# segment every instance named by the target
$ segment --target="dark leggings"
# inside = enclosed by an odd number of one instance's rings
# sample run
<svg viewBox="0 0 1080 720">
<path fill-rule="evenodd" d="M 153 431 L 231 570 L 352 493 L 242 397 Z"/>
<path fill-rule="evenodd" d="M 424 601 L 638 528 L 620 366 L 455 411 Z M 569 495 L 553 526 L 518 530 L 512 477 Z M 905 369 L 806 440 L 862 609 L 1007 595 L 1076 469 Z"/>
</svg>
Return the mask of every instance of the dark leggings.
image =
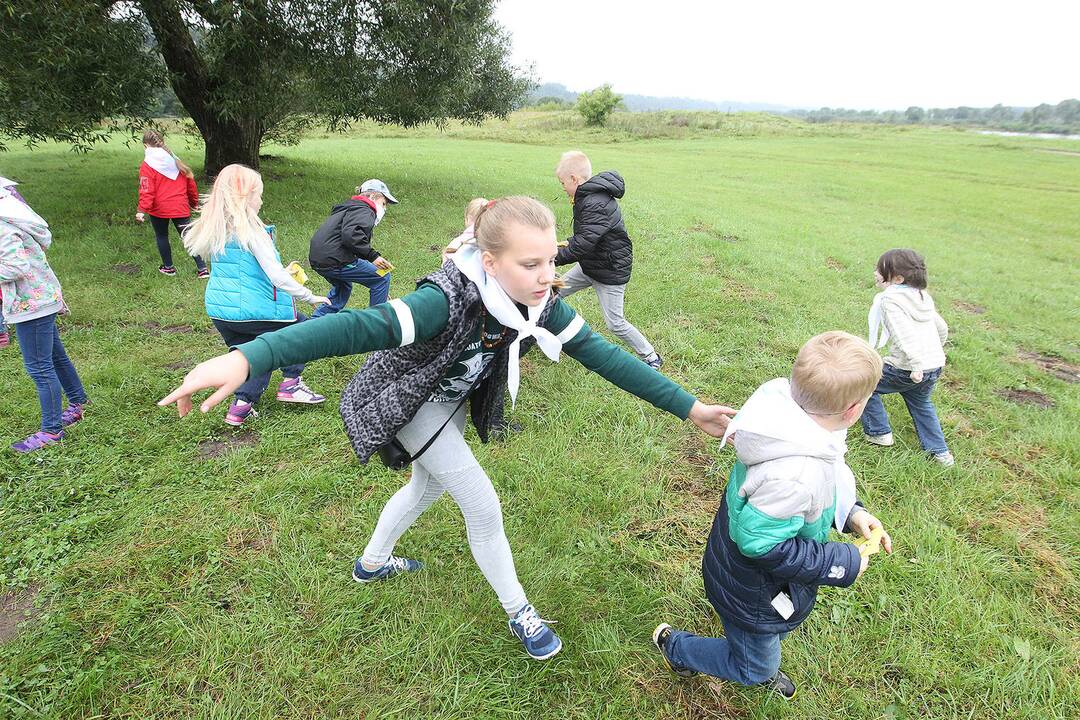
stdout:
<svg viewBox="0 0 1080 720">
<path fill-rule="evenodd" d="M 171 267 L 173 263 L 169 237 L 169 219 L 149 215 L 154 232 L 158 250 L 164 266 Z M 190 217 L 171 219 L 181 237 L 184 231 L 190 223 Z M 199 270 L 205 269 L 206 265 L 200 256 L 194 256 L 195 264 Z"/>
</svg>

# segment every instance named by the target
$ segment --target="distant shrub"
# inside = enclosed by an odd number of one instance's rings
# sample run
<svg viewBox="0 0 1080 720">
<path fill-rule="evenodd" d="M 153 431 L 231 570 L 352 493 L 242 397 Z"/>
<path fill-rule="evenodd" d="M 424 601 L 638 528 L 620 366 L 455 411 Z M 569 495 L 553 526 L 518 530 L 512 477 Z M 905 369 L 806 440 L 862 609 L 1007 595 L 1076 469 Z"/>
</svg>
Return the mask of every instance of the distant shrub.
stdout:
<svg viewBox="0 0 1080 720">
<path fill-rule="evenodd" d="M 606 84 L 589 92 L 580 93 L 575 107 L 585 120 L 586 124 L 590 126 L 604 126 L 611 113 L 622 104 L 622 97 L 612 91 L 610 84 Z"/>
</svg>

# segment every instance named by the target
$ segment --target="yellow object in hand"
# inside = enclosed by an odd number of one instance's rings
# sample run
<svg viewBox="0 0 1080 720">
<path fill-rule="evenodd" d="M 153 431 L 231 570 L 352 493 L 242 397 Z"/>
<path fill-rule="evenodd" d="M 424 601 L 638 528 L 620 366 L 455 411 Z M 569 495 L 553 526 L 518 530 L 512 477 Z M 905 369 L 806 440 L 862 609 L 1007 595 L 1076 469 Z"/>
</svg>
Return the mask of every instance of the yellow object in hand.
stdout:
<svg viewBox="0 0 1080 720">
<path fill-rule="evenodd" d="M 872 529 L 870 538 L 860 538 L 853 543 L 858 547 L 861 556 L 866 557 L 878 553 L 881 549 L 881 542 L 884 536 L 884 529 L 880 526 Z"/>
<path fill-rule="evenodd" d="M 390 266 L 384 269 L 382 268 L 377 268 L 377 274 L 380 276 L 384 276 L 393 270 L 394 266 L 387 261 L 386 262 Z"/>
<path fill-rule="evenodd" d="M 297 261 L 294 261 L 284 268 L 292 277 L 296 282 L 302 285 L 306 284 L 308 277 L 302 266 Z"/>
</svg>

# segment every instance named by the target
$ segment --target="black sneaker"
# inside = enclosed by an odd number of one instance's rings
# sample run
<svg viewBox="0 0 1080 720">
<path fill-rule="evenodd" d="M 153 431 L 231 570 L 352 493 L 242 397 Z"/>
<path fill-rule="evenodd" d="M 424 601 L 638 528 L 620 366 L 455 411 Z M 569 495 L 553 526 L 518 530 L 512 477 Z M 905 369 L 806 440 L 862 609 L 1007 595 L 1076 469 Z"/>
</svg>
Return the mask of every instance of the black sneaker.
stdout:
<svg viewBox="0 0 1080 720">
<path fill-rule="evenodd" d="M 176 271 L 175 267 L 163 265 L 159 266 L 158 270 L 161 274 L 171 276 L 176 276 Z"/>
<path fill-rule="evenodd" d="M 670 670 L 679 677 L 687 678 L 695 676 L 697 673 L 689 669 L 676 666 L 671 660 L 665 649 L 668 640 L 674 629 L 668 624 L 662 623 L 654 630 L 653 637 L 653 641 L 657 648 L 660 652 Z"/>
<path fill-rule="evenodd" d="M 760 684 L 761 687 L 775 692 L 787 700 L 791 700 L 795 697 L 797 690 L 795 685 L 791 679 L 781 670 L 777 670 L 776 674 L 768 680 Z"/>
<path fill-rule="evenodd" d="M 654 351 L 651 355 L 644 359 L 645 363 L 655 370 L 659 371 L 663 364 L 663 360 L 659 354 Z"/>
</svg>

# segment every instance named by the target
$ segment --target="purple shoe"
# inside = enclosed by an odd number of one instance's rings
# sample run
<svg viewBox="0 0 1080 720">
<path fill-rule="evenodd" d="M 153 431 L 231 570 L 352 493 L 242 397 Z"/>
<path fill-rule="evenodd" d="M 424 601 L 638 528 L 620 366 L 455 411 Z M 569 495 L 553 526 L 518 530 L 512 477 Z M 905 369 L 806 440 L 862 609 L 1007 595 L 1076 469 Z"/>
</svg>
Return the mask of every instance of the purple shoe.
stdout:
<svg viewBox="0 0 1080 720">
<path fill-rule="evenodd" d="M 44 431 L 40 431 L 31 435 L 25 439 L 10 446 L 14 451 L 21 453 L 28 453 L 59 442 L 65 437 L 63 431 L 55 434 Z"/>
<path fill-rule="evenodd" d="M 63 427 L 67 427 L 80 421 L 83 417 L 84 403 L 70 403 L 64 410 L 61 418 Z"/>
<path fill-rule="evenodd" d="M 249 403 L 242 403 L 234 401 L 230 406 L 225 417 L 225 422 L 232 426 L 239 427 L 249 418 L 256 418 L 257 414 L 254 409 L 253 404 Z"/>
<path fill-rule="evenodd" d="M 0 332 L 0 348 L 7 347 L 10 343 L 10 338 L 8 332 Z"/>
<path fill-rule="evenodd" d="M 325 401 L 325 397 L 314 392 L 303 382 L 302 377 L 283 380 L 279 386 L 276 397 L 278 401 L 284 402 L 308 404 L 318 404 Z"/>
</svg>

